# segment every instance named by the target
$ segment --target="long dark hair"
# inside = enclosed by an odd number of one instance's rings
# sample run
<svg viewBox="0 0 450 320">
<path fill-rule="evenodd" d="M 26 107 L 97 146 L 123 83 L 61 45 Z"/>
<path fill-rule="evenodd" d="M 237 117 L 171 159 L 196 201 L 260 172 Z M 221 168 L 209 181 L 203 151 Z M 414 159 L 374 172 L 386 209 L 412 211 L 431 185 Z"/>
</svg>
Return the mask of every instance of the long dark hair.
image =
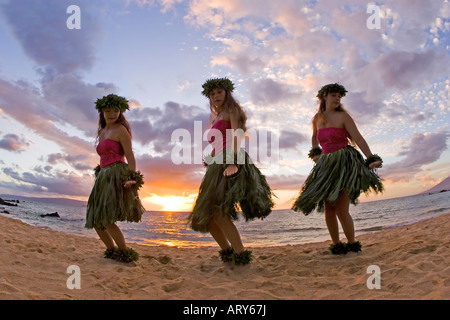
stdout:
<svg viewBox="0 0 450 320">
<path fill-rule="evenodd" d="M 103 112 L 99 112 L 99 118 L 97 134 L 96 143 L 97 145 L 101 131 L 106 127 L 106 121 Z M 121 111 L 119 117 L 116 121 L 117 124 L 120 124 L 124 126 L 130 135 L 131 136 L 132 136 L 132 132 L 129 123 L 122 112 Z"/>
<path fill-rule="evenodd" d="M 239 121 L 238 125 L 240 129 L 244 130 L 245 133 L 247 130 L 246 124 L 247 120 L 247 117 L 245 112 L 229 91 L 225 90 L 226 92 L 226 96 L 224 105 L 223 110 L 217 110 L 216 106 L 213 103 L 210 98 L 210 109 L 213 115 L 218 115 L 220 111 L 224 111 L 228 113 L 236 112 L 236 110 L 239 114 Z"/>
</svg>

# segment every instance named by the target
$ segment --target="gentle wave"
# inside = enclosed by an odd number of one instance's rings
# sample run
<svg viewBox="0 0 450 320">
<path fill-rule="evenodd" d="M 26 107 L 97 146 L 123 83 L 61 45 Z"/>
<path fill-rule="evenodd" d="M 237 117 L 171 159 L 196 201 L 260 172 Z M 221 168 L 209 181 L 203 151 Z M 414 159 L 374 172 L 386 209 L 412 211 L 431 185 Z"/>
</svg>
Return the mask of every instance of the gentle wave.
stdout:
<svg viewBox="0 0 450 320">
<path fill-rule="evenodd" d="M 361 203 L 350 207 L 350 212 L 353 218 L 357 234 L 370 233 L 413 223 L 438 216 L 450 212 L 450 200 L 449 193 L 440 193 L 429 195 L 420 195 L 402 198 Z M 239 220 L 236 224 L 246 246 L 253 247 L 273 246 L 314 242 L 329 240 L 329 236 L 324 219 L 324 214 L 316 212 L 306 217 L 289 210 L 277 210 L 264 220 L 257 220 L 247 223 Z M 213 238 L 208 234 L 197 233 L 189 229 L 186 222 L 188 213 L 160 212 L 146 212 L 143 216 L 142 222 L 137 224 L 119 223 L 123 231 L 127 241 L 147 245 L 157 245 L 187 247 L 217 246 Z M 16 207 L 7 208 L 10 214 L 1 214 L 6 216 L 19 219 L 29 224 L 70 234 L 74 234 L 97 238 L 95 231 L 84 228 L 86 208 L 51 204 L 32 201 L 23 201 Z M 58 211 L 60 218 L 43 217 L 39 215 Z"/>
</svg>

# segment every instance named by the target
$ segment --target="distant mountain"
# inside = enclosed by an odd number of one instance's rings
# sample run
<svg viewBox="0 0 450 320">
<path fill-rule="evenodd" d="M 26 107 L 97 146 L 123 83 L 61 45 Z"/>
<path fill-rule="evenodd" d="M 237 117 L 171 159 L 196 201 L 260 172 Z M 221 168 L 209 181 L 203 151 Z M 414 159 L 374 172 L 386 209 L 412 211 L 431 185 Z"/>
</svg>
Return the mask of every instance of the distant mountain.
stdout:
<svg viewBox="0 0 450 320">
<path fill-rule="evenodd" d="M 0 197 L 4 200 L 11 200 L 28 201 L 32 201 L 48 203 L 63 205 L 76 206 L 86 206 L 87 202 L 86 201 L 82 201 L 70 199 L 62 198 L 53 198 L 31 197 L 27 197 L 15 195 L 6 194 L 2 194 Z"/>
<path fill-rule="evenodd" d="M 435 193 L 440 192 L 444 190 L 450 190 L 450 176 L 444 180 L 440 183 L 432 188 L 422 193 Z"/>
</svg>

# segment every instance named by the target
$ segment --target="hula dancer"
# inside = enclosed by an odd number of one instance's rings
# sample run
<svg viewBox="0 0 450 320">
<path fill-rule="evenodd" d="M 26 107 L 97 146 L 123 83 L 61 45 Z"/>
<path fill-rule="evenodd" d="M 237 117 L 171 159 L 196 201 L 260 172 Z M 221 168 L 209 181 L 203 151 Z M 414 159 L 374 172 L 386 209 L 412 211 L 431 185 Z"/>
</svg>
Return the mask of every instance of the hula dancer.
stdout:
<svg viewBox="0 0 450 320">
<path fill-rule="evenodd" d="M 95 169 L 96 180 L 88 201 L 85 227 L 90 229 L 94 228 L 99 236 L 106 246 L 105 257 L 124 262 L 137 261 L 138 253 L 127 247 L 121 229 L 116 225 L 116 221 L 140 222 L 142 214 L 145 210 L 138 196 L 138 190 L 143 186 L 143 178 L 140 172 L 136 172 L 136 163 L 132 148 L 132 138 L 130 126 L 123 113 L 129 109 L 128 102 L 125 98 L 112 94 L 97 100 L 96 107 L 99 113 L 98 139 L 97 152 L 100 156 L 100 165 Z"/>
<path fill-rule="evenodd" d="M 312 148 L 308 156 L 316 163 L 302 188 L 299 196 L 296 200 L 292 209 L 296 211 L 302 211 L 306 216 L 317 208 L 321 212 L 325 211 L 326 224 L 333 242 L 329 250 L 334 254 L 341 254 L 350 251 L 361 252 L 361 243 L 355 240 L 355 234 L 353 221 L 349 213 L 349 203 L 356 204 L 361 192 L 368 193 L 371 189 L 377 193 L 383 191 L 383 185 L 379 177 L 373 169 L 382 167 L 382 160 L 378 155 L 373 155 L 367 143 L 358 130 L 352 118 L 344 109 L 341 103 L 341 98 L 345 96 L 348 91 L 340 84 L 330 84 L 325 86 L 319 91 L 320 107 L 312 122 L 313 126 Z M 347 239 L 348 243 L 342 243 L 339 238 L 339 232 L 338 219 L 341 224 Z M 353 146 L 349 145 L 349 140 L 357 145 L 367 158 L 366 162 L 360 153 Z"/>
<path fill-rule="evenodd" d="M 244 265 L 252 262 L 252 251 L 245 250 L 238 231 L 233 222 L 238 219 L 237 211 L 241 209 L 246 222 L 258 218 L 263 219 L 270 214 L 274 205 L 272 198 L 273 193 L 268 185 L 264 176 L 254 164 L 245 150 L 240 148 L 241 142 L 245 135 L 247 118 L 242 108 L 234 99 L 232 95 L 234 86 L 230 79 L 209 79 L 203 86 L 203 95 L 210 99 L 211 121 L 211 129 L 207 138 L 214 149 L 212 155 L 205 158 L 205 164 L 207 170 L 200 187 L 199 194 L 192 212 L 188 219 L 193 230 L 205 233 L 209 231 L 220 247 L 219 255 L 223 262 L 233 262 L 237 265 Z"/>
</svg>

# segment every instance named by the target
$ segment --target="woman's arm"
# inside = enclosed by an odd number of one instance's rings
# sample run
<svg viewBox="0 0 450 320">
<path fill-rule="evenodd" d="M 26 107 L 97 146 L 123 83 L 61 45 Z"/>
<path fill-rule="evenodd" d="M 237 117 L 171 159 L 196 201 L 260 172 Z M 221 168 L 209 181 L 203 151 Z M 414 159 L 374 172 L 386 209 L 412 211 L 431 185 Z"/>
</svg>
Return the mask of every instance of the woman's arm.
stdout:
<svg viewBox="0 0 450 320">
<path fill-rule="evenodd" d="M 240 116 L 238 112 L 233 112 L 229 114 L 230 118 L 231 126 L 234 134 L 233 135 L 234 139 L 233 144 L 233 150 L 236 154 L 239 151 L 241 142 L 242 142 L 238 133 L 239 127 L 239 122 Z"/>
<path fill-rule="evenodd" d="M 131 136 L 128 132 L 125 127 L 121 126 L 120 125 L 119 132 L 119 141 L 121 144 L 125 154 L 125 156 L 127 160 L 128 166 L 131 171 L 136 171 L 136 162 L 132 148 L 132 141 Z M 130 187 L 135 184 L 136 184 L 136 181 L 128 181 L 125 183 L 125 187 Z"/>
<path fill-rule="evenodd" d="M 311 140 L 312 147 L 309 157 L 315 162 L 317 162 L 320 157 L 321 152 L 321 150 L 319 146 L 319 143 L 317 139 L 317 130 L 318 132 L 317 125 L 317 119 L 318 115 L 316 114 L 312 120 L 313 132 Z M 316 154 L 314 153 L 320 153 L 320 154 L 313 155 L 311 154 Z M 318 149 L 319 150 L 314 150 L 314 149 Z"/>
<path fill-rule="evenodd" d="M 234 134 L 233 135 L 233 150 L 235 154 L 239 151 L 241 142 L 239 138 L 239 134 L 236 134 L 239 129 L 239 113 L 237 112 L 233 112 L 229 114 L 230 118 L 231 126 Z M 224 176 L 231 176 L 237 173 L 238 172 L 238 168 L 235 164 L 231 164 L 229 165 L 228 165 L 224 172 Z"/>
<path fill-rule="evenodd" d="M 312 121 L 313 131 L 311 142 L 312 144 L 312 148 L 316 148 L 320 146 L 319 145 L 317 138 L 317 120 L 316 122 L 317 114 L 313 119 Z"/>
<path fill-rule="evenodd" d="M 357 128 L 357 127 L 354 121 L 351 117 L 351 116 L 346 113 L 345 112 L 344 119 L 344 126 L 348 133 L 349 133 L 353 140 L 368 159 L 370 157 L 373 155 L 366 141 L 361 134 Z M 379 167 L 382 165 L 382 161 L 375 161 L 369 164 L 369 168 L 372 169 Z"/>
<path fill-rule="evenodd" d="M 344 127 L 347 131 L 352 139 L 357 145 L 367 158 L 371 156 L 373 154 L 372 153 L 366 141 L 361 134 L 358 129 L 354 121 L 349 114 L 345 113 L 344 116 Z"/>
</svg>

